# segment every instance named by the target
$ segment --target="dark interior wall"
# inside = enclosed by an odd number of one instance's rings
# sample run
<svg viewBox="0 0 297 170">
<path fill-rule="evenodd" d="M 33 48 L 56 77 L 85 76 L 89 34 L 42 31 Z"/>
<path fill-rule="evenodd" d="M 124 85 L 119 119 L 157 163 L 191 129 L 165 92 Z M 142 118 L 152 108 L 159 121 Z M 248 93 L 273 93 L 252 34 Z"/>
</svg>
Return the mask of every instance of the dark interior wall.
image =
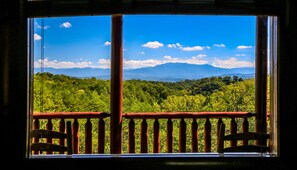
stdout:
<svg viewBox="0 0 297 170">
<path fill-rule="evenodd" d="M 0 85 L 0 117 L 1 147 L 4 152 L 1 152 L 9 158 L 13 158 L 22 159 L 25 152 L 26 131 L 27 109 L 27 74 L 28 76 L 27 67 L 27 56 L 26 58 L 27 50 L 27 28 L 25 8 L 24 2 L 21 0 L 2 0 L 0 3 L 0 59 L 1 62 L 0 69 L 1 78 L 0 76 Z"/>
<path fill-rule="evenodd" d="M 279 36 L 280 34 L 279 51 L 280 57 L 278 62 L 279 64 L 279 96 L 280 128 L 280 155 L 283 160 L 288 160 L 290 157 L 290 153 L 295 153 L 297 148 L 292 146 L 296 145 L 296 141 L 291 137 L 293 137 L 291 133 L 295 133 L 297 129 L 296 123 L 297 107 L 296 103 L 297 103 L 296 97 L 297 93 L 297 84 L 296 77 L 297 79 L 296 60 L 296 53 L 297 27 L 296 28 L 297 22 L 296 1 L 292 0 L 281 1 L 280 8 L 281 10 L 279 23 L 280 25 Z"/>
<path fill-rule="evenodd" d="M 27 52 L 27 33 L 26 16 L 27 10 L 25 0 L 1 0 L 0 3 L 0 102 L 0 121 L 1 158 L 2 166 L 7 166 L 12 169 L 22 166 L 33 169 L 61 169 L 68 166 L 72 169 L 100 169 L 106 165 L 107 169 L 118 167 L 120 164 L 121 169 L 221 169 L 289 169 L 287 168 L 294 165 L 294 160 L 290 161 L 296 153 L 296 141 L 294 139 L 297 128 L 297 124 L 294 119 L 297 112 L 297 104 L 296 100 L 297 92 L 297 82 L 296 65 L 294 61 L 296 60 L 296 42 L 297 38 L 296 31 L 296 9 L 295 0 L 281 0 L 278 2 L 279 12 L 280 36 L 279 51 L 280 57 L 278 62 L 279 66 L 279 97 L 280 129 L 280 157 L 268 159 L 260 158 L 243 158 L 225 159 L 213 158 L 215 159 L 203 158 L 197 159 L 193 158 L 139 159 L 99 159 L 77 160 L 73 159 L 67 160 L 29 160 L 25 159 L 26 149 L 27 107 L 27 83 L 28 75 L 27 60 L 26 56 Z M 173 167 L 172 162 L 177 162 Z M 35 163 L 39 164 L 31 167 Z"/>
</svg>

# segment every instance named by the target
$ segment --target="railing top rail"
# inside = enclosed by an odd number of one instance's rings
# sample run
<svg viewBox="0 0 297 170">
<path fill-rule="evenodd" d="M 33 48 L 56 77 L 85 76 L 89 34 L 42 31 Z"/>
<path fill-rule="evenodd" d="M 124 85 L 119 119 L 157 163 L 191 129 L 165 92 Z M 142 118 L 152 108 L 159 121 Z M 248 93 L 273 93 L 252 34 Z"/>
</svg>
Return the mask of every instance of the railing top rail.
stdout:
<svg viewBox="0 0 297 170">
<path fill-rule="evenodd" d="M 64 119 L 71 118 L 77 119 L 80 118 L 105 118 L 110 116 L 110 114 L 106 112 L 48 112 L 44 113 L 33 113 L 33 118 L 38 119 L 43 119 L 58 118 L 62 119 L 63 117 Z"/>
<path fill-rule="evenodd" d="M 124 117 L 130 119 L 172 119 L 191 118 L 226 118 L 245 117 L 251 117 L 255 116 L 255 114 L 250 112 L 145 112 L 143 113 L 126 113 L 122 115 Z"/>
<path fill-rule="evenodd" d="M 136 113 L 130 112 L 132 113 L 125 113 L 121 116 L 128 119 L 171 119 L 192 118 L 227 118 L 246 117 L 251 117 L 255 116 L 255 113 L 247 112 L 148 112 Z M 110 117 L 110 114 L 106 112 L 48 112 L 44 113 L 34 113 L 33 116 L 36 119 L 48 119 L 53 118 L 51 119 L 57 118 L 61 119 L 74 118 L 78 119 L 81 118 L 103 118 Z"/>
</svg>

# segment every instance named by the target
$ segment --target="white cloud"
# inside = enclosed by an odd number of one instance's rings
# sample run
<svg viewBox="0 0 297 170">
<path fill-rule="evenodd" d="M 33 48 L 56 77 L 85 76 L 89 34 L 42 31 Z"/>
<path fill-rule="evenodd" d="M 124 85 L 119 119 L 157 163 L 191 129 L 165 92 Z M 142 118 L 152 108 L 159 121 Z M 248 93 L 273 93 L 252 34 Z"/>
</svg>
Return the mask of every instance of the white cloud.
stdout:
<svg viewBox="0 0 297 170">
<path fill-rule="evenodd" d="M 203 58 L 207 56 L 206 54 L 199 54 L 195 57 L 202 58 Z"/>
<path fill-rule="evenodd" d="M 167 47 L 170 48 L 179 48 L 183 46 L 179 43 L 174 43 L 176 44 L 168 44 Z"/>
<path fill-rule="evenodd" d="M 144 52 L 140 52 L 141 55 L 144 55 L 146 53 Z"/>
<path fill-rule="evenodd" d="M 41 36 L 36 33 L 34 35 L 34 40 L 41 40 L 42 39 Z"/>
<path fill-rule="evenodd" d="M 179 63 L 198 64 L 207 64 L 208 62 L 202 58 L 206 57 L 206 55 L 204 54 L 200 54 L 198 55 L 190 58 L 184 59 L 180 58 L 176 58 L 167 55 L 163 57 L 163 60 L 150 59 L 146 60 L 125 60 L 123 61 L 124 69 L 133 69 L 145 67 L 151 67 L 156 66 L 161 64 L 170 63 Z M 101 59 L 97 62 L 99 63 L 99 68 L 110 68 L 110 63 L 111 63 L 110 59 Z"/>
<path fill-rule="evenodd" d="M 182 47 L 181 49 L 184 51 L 192 51 L 203 50 L 203 47 L 201 46 L 196 46 L 192 47 Z"/>
<path fill-rule="evenodd" d="M 161 62 L 163 61 L 158 60 L 151 59 L 147 60 L 124 60 L 123 63 L 124 66 L 122 66 L 126 69 L 132 69 L 146 67 L 150 67 L 155 66 L 163 63 Z M 101 59 L 97 62 L 99 63 L 99 68 L 110 68 L 111 60 L 109 59 Z"/>
<path fill-rule="evenodd" d="M 226 47 L 225 44 L 215 44 L 212 46 L 219 47 L 225 48 Z"/>
<path fill-rule="evenodd" d="M 43 29 L 45 29 L 45 30 L 51 27 L 49 26 L 44 26 Z M 37 26 L 37 28 L 42 29 L 42 27 L 41 26 Z"/>
<path fill-rule="evenodd" d="M 182 61 L 178 58 L 175 58 L 171 56 L 166 55 L 166 56 L 163 57 L 164 61 L 163 59 L 163 63 L 175 63 L 180 62 Z"/>
<path fill-rule="evenodd" d="M 147 42 L 147 43 L 142 45 L 143 47 L 152 48 L 158 48 L 164 46 L 163 44 L 157 41 L 152 41 L 154 42 Z"/>
<path fill-rule="evenodd" d="M 206 64 L 209 62 L 205 60 L 203 58 L 207 56 L 208 55 L 203 54 L 199 54 L 199 55 L 191 57 L 192 58 L 176 58 L 169 56 L 165 56 L 163 57 L 164 59 L 162 63 L 181 63 L 196 64 Z"/>
<path fill-rule="evenodd" d="M 162 64 L 162 61 L 153 59 L 149 59 L 147 60 L 124 60 L 124 68 L 131 69 L 146 67 L 151 67 Z"/>
<path fill-rule="evenodd" d="M 107 41 L 104 43 L 104 46 L 110 46 L 111 44 L 111 42 Z"/>
<path fill-rule="evenodd" d="M 207 49 L 211 49 L 211 47 L 209 46 L 199 46 L 187 47 L 183 47 L 180 43 L 176 43 L 174 44 L 168 44 L 167 47 L 170 48 L 177 48 L 184 51 L 197 51 L 202 50 L 206 48 Z"/>
<path fill-rule="evenodd" d="M 241 45 L 236 47 L 238 48 L 236 49 L 245 49 L 252 48 L 252 46 L 247 46 Z"/>
<path fill-rule="evenodd" d="M 199 55 L 191 57 L 192 58 L 176 58 L 168 55 L 164 56 L 162 60 L 151 59 L 145 60 L 124 60 L 123 62 L 125 70 L 126 69 L 133 69 L 145 67 L 151 67 L 162 64 L 171 63 L 182 63 L 195 64 L 199 65 L 200 64 L 208 64 L 208 60 L 203 59 L 208 56 L 204 54 L 199 54 Z M 43 62 L 43 66 L 47 68 L 49 67 L 58 69 L 61 68 L 84 68 L 89 67 L 94 68 L 110 68 L 111 64 L 111 60 L 109 59 L 99 59 L 98 64 L 100 65 L 97 67 L 91 62 L 89 61 L 82 61 L 76 62 L 70 61 L 66 61 L 48 60 L 48 58 L 47 58 L 42 61 L 43 60 L 39 60 L 34 62 L 34 66 L 35 68 L 39 68 L 41 67 L 41 63 Z M 256 67 L 254 62 L 246 61 L 240 61 L 235 58 L 230 58 L 226 60 L 224 60 L 216 58 L 212 64 L 212 65 L 216 67 L 229 68 L 252 67 Z"/>
<path fill-rule="evenodd" d="M 37 28 L 42 29 L 42 28 L 41 24 L 40 26 L 38 22 L 34 22 L 34 24 L 36 27 Z M 49 26 L 44 26 L 43 29 L 45 29 L 45 30 L 51 27 Z"/>
<path fill-rule="evenodd" d="M 45 30 L 51 27 L 49 26 L 44 26 L 43 29 L 45 29 Z M 42 29 L 42 27 L 41 26 L 37 26 L 37 28 Z"/>
<path fill-rule="evenodd" d="M 217 58 L 213 61 L 212 65 L 216 67 L 228 68 L 232 68 L 249 67 L 255 67 L 255 63 L 254 62 L 246 61 L 240 61 L 235 58 L 230 58 L 226 60 L 222 60 Z"/>
<path fill-rule="evenodd" d="M 175 44 L 168 44 L 167 47 L 170 48 L 176 48 Z"/>
<path fill-rule="evenodd" d="M 64 28 L 68 28 L 72 27 L 72 24 L 69 22 L 65 22 L 59 25 L 61 26 L 59 27 Z"/>
<path fill-rule="evenodd" d="M 167 56 L 167 55 L 163 57 L 165 60 L 171 60 L 173 58 L 171 56 Z"/>
<path fill-rule="evenodd" d="M 45 67 L 49 67 L 58 69 L 61 68 L 81 68 L 90 67 L 94 67 L 93 63 L 89 61 L 74 62 L 70 61 L 61 61 L 53 60 L 51 61 L 46 58 L 47 59 L 41 60 L 39 60 L 34 62 L 34 67 L 36 68 L 40 68 L 41 66 L 42 61 L 44 66 Z"/>
<path fill-rule="evenodd" d="M 236 54 L 236 56 L 241 57 L 246 56 L 246 54 Z"/>
<path fill-rule="evenodd" d="M 99 62 L 99 68 L 110 68 L 111 66 L 111 60 L 109 59 L 99 59 L 98 64 Z"/>
</svg>

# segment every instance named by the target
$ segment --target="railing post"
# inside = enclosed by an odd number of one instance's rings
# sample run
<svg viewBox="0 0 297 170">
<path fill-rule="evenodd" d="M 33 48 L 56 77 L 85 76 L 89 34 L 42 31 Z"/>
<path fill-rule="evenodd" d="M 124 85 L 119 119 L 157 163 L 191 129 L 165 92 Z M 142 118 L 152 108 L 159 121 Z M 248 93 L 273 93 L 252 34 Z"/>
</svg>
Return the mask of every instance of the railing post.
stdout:
<svg viewBox="0 0 297 170">
<path fill-rule="evenodd" d="M 230 128 L 231 126 L 230 132 L 231 130 L 231 134 L 236 134 L 237 132 L 237 124 L 234 117 L 232 117 L 231 121 L 231 125 Z M 231 145 L 232 146 L 237 146 L 237 140 L 232 140 L 230 141 Z"/>
<path fill-rule="evenodd" d="M 73 152 L 74 154 L 78 154 L 79 152 L 79 127 L 78 120 L 76 119 L 74 119 L 73 126 L 73 146 L 74 150 Z"/>
<path fill-rule="evenodd" d="M 204 151 L 207 152 L 211 152 L 211 124 L 209 118 L 206 118 L 204 130 Z"/>
<path fill-rule="evenodd" d="M 40 129 L 40 123 L 39 119 L 35 119 L 34 124 L 34 128 L 32 129 Z M 39 138 L 34 138 L 34 143 L 35 143 L 39 142 Z M 34 151 L 33 155 L 34 154 L 38 154 L 38 151 Z"/>
<path fill-rule="evenodd" d="M 129 153 L 135 153 L 135 123 L 133 119 L 130 119 L 129 124 Z"/>
<path fill-rule="evenodd" d="M 63 119 L 61 119 L 59 125 L 59 131 L 64 133 L 65 131 L 66 126 L 65 125 L 65 120 Z M 59 139 L 59 144 L 61 145 L 65 145 L 65 139 Z M 60 152 L 60 154 L 63 154 L 65 152 Z"/>
<path fill-rule="evenodd" d="M 219 136 L 220 128 L 220 124 L 223 123 L 222 118 L 219 118 L 217 124 L 217 131 L 216 135 L 217 139 L 217 146 L 219 143 Z"/>
<path fill-rule="evenodd" d="M 172 153 L 173 151 L 173 123 L 171 119 L 168 119 L 167 124 L 167 151 L 168 153 Z"/>
<path fill-rule="evenodd" d="M 85 153 L 87 154 L 91 154 L 92 152 L 92 124 L 90 118 L 88 118 L 86 123 L 85 124 Z"/>
<path fill-rule="evenodd" d="M 191 130 L 192 128 L 192 152 L 198 152 L 198 125 L 195 118 L 193 118 L 192 126 Z"/>
<path fill-rule="evenodd" d="M 159 153 L 160 151 L 160 137 L 159 124 L 158 119 L 155 119 L 154 126 L 154 131 L 153 136 L 154 134 L 154 138 L 153 141 L 154 139 L 153 152 L 155 153 Z"/>
<path fill-rule="evenodd" d="M 100 118 L 98 125 L 98 130 L 99 128 L 98 135 L 98 153 L 104 153 L 105 143 L 105 123 L 103 118 Z"/>
<path fill-rule="evenodd" d="M 185 152 L 186 150 L 186 124 L 183 118 L 180 120 L 179 138 L 179 152 Z"/>
<path fill-rule="evenodd" d="M 51 120 L 53 119 L 48 119 L 48 121 L 46 125 L 46 129 L 49 130 L 53 130 L 53 125 Z M 47 143 L 52 143 L 52 138 L 48 138 L 46 139 Z M 52 154 L 52 152 L 47 151 L 47 154 Z"/>
<path fill-rule="evenodd" d="M 34 124 L 33 130 L 34 129 L 39 129 L 40 127 L 40 123 L 39 119 L 35 119 Z"/>
<path fill-rule="evenodd" d="M 147 141 L 148 133 L 147 128 L 147 124 L 146 119 L 143 119 L 142 123 L 141 124 L 141 135 L 140 133 L 141 137 L 141 153 L 147 153 L 148 151 L 147 145 L 148 145 Z"/>
<path fill-rule="evenodd" d="M 246 117 L 245 117 L 243 122 L 242 131 L 244 133 L 248 132 L 249 130 L 249 123 Z M 247 145 L 248 144 L 248 140 L 244 140 L 242 141 L 243 145 Z"/>
</svg>

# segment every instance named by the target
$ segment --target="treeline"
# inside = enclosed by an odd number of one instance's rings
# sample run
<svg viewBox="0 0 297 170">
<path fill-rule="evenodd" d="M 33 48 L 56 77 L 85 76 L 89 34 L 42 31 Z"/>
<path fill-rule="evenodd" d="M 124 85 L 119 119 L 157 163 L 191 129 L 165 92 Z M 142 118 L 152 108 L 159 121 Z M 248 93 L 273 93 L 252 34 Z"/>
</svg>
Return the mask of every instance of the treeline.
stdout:
<svg viewBox="0 0 297 170">
<path fill-rule="evenodd" d="M 164 111 L 168 112 L 173 111 L 245 111 L 254 112 L 255 98 L 255 79 L 243 79 L 236 76 L 233 77 L 227 76 L 225 77 L 213 77 L 196 80 L 187 80 L 176 82 L 164 82 L 137 80 L 125 80 L 123 91 L 123 112 L 160 112 Z M 34 112 L 81 112 L 79 111 L 109 112 L 110 108 L 110 81 L 93 78 L 76 78 L 63 75 L 56 75 L 47 73 L 38 73 L 34 75 Z"/>
</svg>

